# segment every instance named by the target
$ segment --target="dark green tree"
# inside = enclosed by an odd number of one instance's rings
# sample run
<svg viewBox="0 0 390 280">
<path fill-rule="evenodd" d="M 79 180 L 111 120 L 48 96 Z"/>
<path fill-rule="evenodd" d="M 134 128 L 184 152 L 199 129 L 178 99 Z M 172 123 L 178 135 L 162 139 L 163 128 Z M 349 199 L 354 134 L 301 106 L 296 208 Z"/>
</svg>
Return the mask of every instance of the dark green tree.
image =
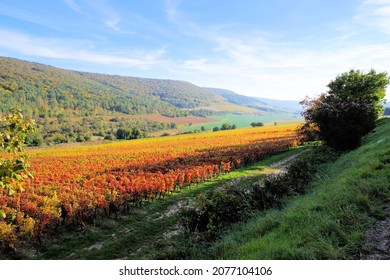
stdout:
<svg viewBox="0 0 390 280">
<path fill-rule="evenodd" d="M 138 139 L 143 138 L 143 134 L 141 130 L 138 128 L 134 128 L 133 130 L 132 128 L 131 137 L 130 139 Z"/>
<path fill-rule="evenodd" d="M 177 124 L 173 122 L 171 122 L 170 127 L 172 129 L 177 129 Z"/>
<path fill-rule="evenodd" d="M 221 130 L 230 130 L 232 127 L 232 125 L 228 123 L 224 123 L 223 125 L 222 123 Z"/>
<path fill-rule="evenodd" d="M 252 122 L 251 125 L 253 127 L 260 127 L 265 125 L 261 122 Z"/>
<path fill-rule="evenodd" d="M 132 131 L 129 129 L 123 129 L 121 128 L 117 130 L 116 134 L 116 138 L 119 139 L 123 140 L 127 140 L 131 139 L 131 137 Z"/>
<path fill-rule="evenodd" d="M 135 128 L 131 129 L 127 128 L 123 129 L 121 128 L 117 130 L 116 134 L 116 138 L 125 140 L 138 139 L 143 138 L 144 136 L 142 132 L 139 128 Z"/>
<path fill-rule="evenodd" d="M 340 75 L 328 84 L 329 91 L 322 94 L 317 98 L 307 98 L 301 102 L 305 109 L 303 115 L 306 121 L 306 127 L 310 126 L 314 126 L 318 128 L 319 138 L 325 141 L 327 145 L 337 150 L 344 151 L 355 148 L 360 145 L 362 137 L 375 127 L 378 117 L 383 114 L 383 105 L 385 94 L 385 90 L 390 81 L 387 72 L 378 73 L 374 70 L 364 73 L 358 70 L 351 70 Z"/>
</svg>

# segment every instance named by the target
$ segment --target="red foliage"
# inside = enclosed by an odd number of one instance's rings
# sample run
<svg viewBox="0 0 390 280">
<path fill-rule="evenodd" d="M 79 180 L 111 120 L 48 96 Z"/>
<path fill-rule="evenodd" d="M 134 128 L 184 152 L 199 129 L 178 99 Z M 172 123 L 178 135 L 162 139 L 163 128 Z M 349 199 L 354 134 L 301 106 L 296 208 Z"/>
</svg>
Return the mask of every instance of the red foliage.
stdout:
<svg viewBox="0 0 390 280">
<path fill-rule="evenodd" d="M 61 219 L 70 219 L 81 225 L 93 218 L 106 213 L 113 207 L 117 210 L 121 206 L 137 205 L 143 201 L 163 197 L 167 194 L 191 184 L 197 184 L 229 171 L 260 160 L 267 156 L 287 150 L 296 142 L 295 127 L 288 127 L 248 129 L 198 135 L 189 135 L 159 139 L 146 139 L 89 147 L 82 147 L 75 149 L 56 149 L 31 152 L 31 168 L 35 175 L 34 179 L 26 181 L 20 203 L 20 211 L 35 219 L 35 234 L 39 236 L 52 225 L 58 225 Z M 12 198 L 0 194 L 0 200 L 4 203 L 3 209 L 16 201 Z"/>
</svg>

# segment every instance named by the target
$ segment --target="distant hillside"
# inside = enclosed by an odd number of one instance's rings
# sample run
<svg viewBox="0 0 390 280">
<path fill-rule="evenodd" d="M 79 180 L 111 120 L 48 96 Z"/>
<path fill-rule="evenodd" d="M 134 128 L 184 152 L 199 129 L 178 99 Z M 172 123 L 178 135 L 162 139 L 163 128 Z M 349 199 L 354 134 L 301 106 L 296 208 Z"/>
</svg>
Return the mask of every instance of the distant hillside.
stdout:
<svg viewBox="0 0 390 280">
<path fill-rule="evenodd" d="M 203 121 L 199 125 L 219 121 L 205 118 L 217 115 L 221 116 L 228 112 L 241 116 L 246 114 L 263 116 L 287 111 L 255 99 L 224 90 L 218 89 L 202 88 L 188 82 L 182 81 L 142 78 L 92 73 L 60 69 L 55 67 L 10 58 L 0 57 L 0 113 L 6 113 L 17 107 L 21 108 L 25 116 L 35 118 L 37 125 L 37 130 L 34 135 L 30 135 L 26 142 L 30 146 L 48 145 L 62 143 L 91 141 L 96 140 L 132 139 L 150 136 L 160 131 L 183 129 L 178 126 L 180 117 L 184 117 L 184 123 L 195 125 L 190 115 L 196 116 Z M 162 116 L 171 118 L 168 123 Z M 292 117 L 283 115 L 282 119 Z M 236 123 L 236 119 L 232 119 L 232 123 Z"/>
<path fill-rule="evenodd" d="M 302 106 L 298 103 L 301 101 L 289 100 L 280 100 L 265 98 L 257 98 L 257 97 L 255 98 L 269 105 L 284 109 L 295 111 L 299 112 L 302 111 Z"/>
<path fill-rule="evenodd" d="M 178 108 L 192 108 L 209 105 L 215 103 L 219 103 L 224 102 L 224 99 L 219 97 L 218 95 L 208 90 L 185 81 L 156 79 L 132 77 L 114 75 L 98 74 L 82 72 L 75 72 L 82 76 L 91 80 L 95 81 L 104 86 L 108 86 L 114 89 L 129 93 L 136 93 L 156 97 L 160 99 L 160 101 L 166 102 Z"/>
<path fill-rule="evenodd" d="M 250 97 L 238 94 L 232 91 L 223 89 L 213 88 L 206 88 L 216 93 L 225 98 L 230 102 L 234 104 L 245 106 L 257 109 L 263 111 L 273 113 L 290 112 L 288 113 L 296 112 L 300 112 L 302 108 L 299 103 L 299 101 L 278 100 L 274 99 L 263 98 L 255 97 Z"/>
<path fill-rule="evenodd" d="M 174 116 L 183 114 L 181 108 L 191 108 L 226 102 L 223 98 L 210 91 L 187 82 L 167 80 L 148 79 L 89 73 L 61 69 L 36 63 L 28 62 L 10 58 L 0 57 L 0 110 L 4 113 L 19 104 L 26 114 L 32 116 L 39 116 L 54 117 L 61 113 L 74 116 L 104 115 L 118 113 L 135 115 L 157 113 Z"/>
</svg>

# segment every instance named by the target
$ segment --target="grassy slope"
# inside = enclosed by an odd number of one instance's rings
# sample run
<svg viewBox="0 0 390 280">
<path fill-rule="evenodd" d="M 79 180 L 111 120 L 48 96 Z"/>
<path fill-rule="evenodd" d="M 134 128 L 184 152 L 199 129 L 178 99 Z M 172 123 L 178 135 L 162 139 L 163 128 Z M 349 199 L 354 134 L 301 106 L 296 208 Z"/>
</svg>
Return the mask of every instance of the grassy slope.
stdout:
<svg viewBox="0 0 390 280">
<path fill-rule="evenodd" d="M 227 259 L 351 259 L 358 258 L 361 252 L 369 249 L 364 244 L 364 234 L 365 230 L 379 220 L 384 218 L 389 205 L 390 193 L 390 119 L 383 119 L 375 131 L 367 137 L 361 147 L 340 157 L 336 162 L 330 164 L 316 177 L 307 195 L 293 198 L 289 200 L 284 208 L 280 210 L 272 210 L 247 223 L 240 225 L 228 234 L 213 247 L 210 258 Z"/>
</svg>

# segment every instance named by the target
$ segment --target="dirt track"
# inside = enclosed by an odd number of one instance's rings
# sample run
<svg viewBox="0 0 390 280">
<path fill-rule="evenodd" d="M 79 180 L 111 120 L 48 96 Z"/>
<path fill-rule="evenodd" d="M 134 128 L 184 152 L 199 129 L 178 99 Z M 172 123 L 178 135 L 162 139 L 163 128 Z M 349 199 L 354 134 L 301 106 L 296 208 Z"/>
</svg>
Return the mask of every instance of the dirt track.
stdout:
<svg viewBox="0 0 390 280">
<path fill-rule="evenodd" d="M 384 220 L 378 223 L 373 227 L 367 230 L 366 233 L 365 240 L 366 246 L 370 249 L 370 253 L 362 254 L 361 259 L 366 260 L 390 260 L 390 216 Z M 388 209 L 388 213 L 390 214 L 390 209 Z"/>
</svg>

